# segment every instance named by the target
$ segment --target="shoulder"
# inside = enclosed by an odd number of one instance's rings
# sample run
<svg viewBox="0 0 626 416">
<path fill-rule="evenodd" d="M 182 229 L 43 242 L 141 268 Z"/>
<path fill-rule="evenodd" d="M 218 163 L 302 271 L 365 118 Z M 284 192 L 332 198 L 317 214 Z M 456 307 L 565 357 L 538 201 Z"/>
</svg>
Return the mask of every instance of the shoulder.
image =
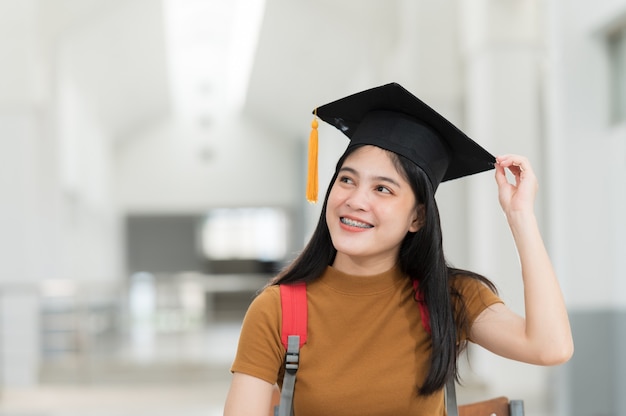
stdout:
<svg viewBox="0 0 626 416">
<path fill-rule="evenodd" d="M 472 272 L 455 271 L 450 276 L 449 282 L 451 287 L 462 294 L 468 294 L 472 292 L 478 291 L 480 292 L 486 290 L 495 294 L 497 292 L 489 287 L 486 281 L 482 280 L 479 276 L 471 273 Z"/>
<path fill-rule="evenodd" d="M 281 319 L 280 308 L 281 310 L 279 286 L 275 285 L 264 287 L 251 302 L 246 313 L 244 320 L 244 324 L 248 323 L 261 321 L 271 325 L 277 322 Z"/>
<path fill-rule="evenodd" d="M 456 298 L 456 302 L 460 301 L 465 307 L 469 315 L 470 321 L 473 321 L 483 310 L 492 305 L 498 303 L 502 303 L 496 292 L 477 276 L 470 273 L 461 272 L 452 274 L 450 278 L 450 285 L 452 289 L 453 299 Z"/>
<path fill-rule="evenodd" d="M 252 301 L 247 311 L 241 328 L 236 356 L 230 371 L 247 374 L 264 380 L 272 384 L 276 382 L 276 378 L 283 359 L 284 353 L 280 337 L 281 320 L 279 290 L 278 286 L 268 286 L 261 291 Z"/>
<path fill-rule="evenodd" d="M 265 288 L 254 298 L 249 306 L 242 323 L 241 338 L 245 336 L 254 343 L 258 343 L 260 339 L 270 339 L 276 341 L 280 345 L 280 332 L 282 315 L 281 310 L 280 295 L 278 286 L 269 286 Z"/>
<path fill-rule="evenodd" d="M 270 310 L 280 307 L 280 290 L 279 285 L 271 285 L 262 289 L 254 298 L 251 303 L 249 310 Z"/>
<path fill-rule="evenodd" d="M 274 285 L 269 285 L 260 290 L 260 291 L 255 298 L 255 301 L 266 302 L 270 302 L 279 299 L 280 295 L 280 286 L 276 284 L 272 284 Z"/>
</svg>

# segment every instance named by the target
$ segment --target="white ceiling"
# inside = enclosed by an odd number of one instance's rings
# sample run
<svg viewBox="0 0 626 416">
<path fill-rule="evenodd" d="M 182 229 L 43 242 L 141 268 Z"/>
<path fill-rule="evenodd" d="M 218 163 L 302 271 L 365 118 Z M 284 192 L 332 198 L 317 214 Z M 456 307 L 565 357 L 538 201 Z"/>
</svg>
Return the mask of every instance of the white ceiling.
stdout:
<svg viewBox="0 0 626 416">
<path fill-rule="evenodd" d="M 50 51 L 49 58 L 57 83 L 65 74 L 69 74 L 75 87 L 87 98 L 101 125 L 115 139 L 126 137 L 167 114 L 171 107 L 162 9 L 159 2 L 148 0 L 39 0 L 38 5 L 40 28 L 46 47 Z"/>
<path fill-rule="evenodd" d="M 275 130 L 286 130 L 294 135 L 307 130 L 313 108 L 355 91 L 360 82 L 376 76 L 375 71 L 381 67 L 381 62 L 393 47 L 396 36 L 394 23 L 398 9 L 396 1 L 354 0 L 343 1 L 267 0 L 264 18 L 250 80 L 245 111 L 248 116 L 270 124 Z"/>
<path fill-rule="evenodd" d="M 402 10 L 402 0 L 346 0 L 341 2 L 302 0 L 266 0 L 264 13 L 245 97 L 244 115 L 288 136 L 299 136 L 308 130 L 312 108 L 338 98 L 379 77 L 386 59 L 393 51 L 398 37 L 397 16 Z M 57 55 L 69 48 L 80 57 L 69 61 L 82 90 L 90 95 L 102 122 L 117 140 L 129 136 L 171 113 L 173 105 L 171 71 L 168 61 L 165 9 L 167 0 L 38 0 L 42 35 Z M 218 86 L 223 78 L 212 81 Z M 211 0 L 184 0 L 202 2 Z"/>
</svg>

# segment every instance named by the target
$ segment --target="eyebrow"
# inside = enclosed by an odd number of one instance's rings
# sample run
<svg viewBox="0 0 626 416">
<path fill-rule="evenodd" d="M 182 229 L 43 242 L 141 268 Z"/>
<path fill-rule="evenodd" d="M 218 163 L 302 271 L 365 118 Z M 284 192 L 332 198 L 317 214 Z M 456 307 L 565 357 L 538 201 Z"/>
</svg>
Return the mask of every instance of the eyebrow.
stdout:
<svg viewBox="0 0 626 416">
<path fill-rule="evenodd" d="M 400 183 L 393 179 L 385 176 L 376 176 L 372 178 L 377 181 L 387 182 L 394 185 L 398 187 L 401 187 Z M 350 167 L 346 166 L 343 166 L 339 171 L 339 172 L 346 171 L 351 173 L 357 176 L 360 176 L 358 172 L 354 169 Z"/>
</svg>

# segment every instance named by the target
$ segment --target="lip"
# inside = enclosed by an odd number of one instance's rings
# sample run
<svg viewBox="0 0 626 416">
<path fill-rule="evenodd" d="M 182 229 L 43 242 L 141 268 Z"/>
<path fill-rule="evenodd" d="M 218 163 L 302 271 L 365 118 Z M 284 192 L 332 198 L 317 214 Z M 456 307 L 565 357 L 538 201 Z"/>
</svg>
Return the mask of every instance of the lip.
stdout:
<svg viewBox="0 0 626 416">
<path fill-rule="evenodd" d="M 342 229 L 353 232 L 361 232 L 370 230 L 374 228 L 373 224 L 356 217 L 348 216 L 339 216 L 339 224 Z M 341 220 L 345 219 L 349 221 L 366 225 L 368 226 L 366 227 L 355 225 L 348 224 Z"/>
</svg>

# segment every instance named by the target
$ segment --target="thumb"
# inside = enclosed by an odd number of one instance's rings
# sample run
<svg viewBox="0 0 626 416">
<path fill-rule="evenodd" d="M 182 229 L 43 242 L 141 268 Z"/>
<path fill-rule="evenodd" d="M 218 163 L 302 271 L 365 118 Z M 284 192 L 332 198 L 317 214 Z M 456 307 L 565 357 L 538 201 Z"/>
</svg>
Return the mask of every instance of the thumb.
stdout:
<svg viewBox="0 0 626 416">
<path fill-rule="evenodd" d="M 494 164 L 495 168 L 495 178 L 498 186 L 501 187 L 508 184 L 508 180 L 506 177 L 506 173 L 504 167 L 497 163 Z"/>
</svg>

